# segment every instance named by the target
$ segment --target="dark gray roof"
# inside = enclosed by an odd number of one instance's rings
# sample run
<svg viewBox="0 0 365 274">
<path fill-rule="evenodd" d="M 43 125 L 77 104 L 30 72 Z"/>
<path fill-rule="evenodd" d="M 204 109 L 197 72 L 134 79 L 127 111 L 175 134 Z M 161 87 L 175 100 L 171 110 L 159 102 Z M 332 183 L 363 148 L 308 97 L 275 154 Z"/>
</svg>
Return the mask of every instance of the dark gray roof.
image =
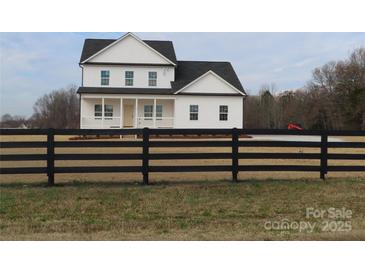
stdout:
<svg viewBox="0 0 365 274">
<path fill-rule="evenodd" d="M 142 94 L 163 95 L 169 95 L 173 94 L 173 90 L 169 88 L 123 88 L 103 87 L 79 87 L 77 93 L 102 94 Z"/>
<path fill-rule="evenodd" d="M 174 63 L 176 64 L 177 62 L 174 47 L 172 41 L 163 41 L 147 40 L 143 40 L 144 42 L 157 51 Z"/>
<path fill-rule="evenodd" d="M 112 43 L 116 41 L 116 39 L 85 39 L 85 40 L 80 60 L 80 63 L 87 59 L 98 52 Z M 175 52 L 172 41 L 159 41 L 147 40 L 143 40 L 144 42 L 157 51 L 174 63 L 176 64 L 177 62 Z"/>
<path fill-rule="evenodd" d="M 187 85 L 189 83 L 201 76 L 210 70 L 217 74 L 240 91 L 245 92 L 230 62 L 221 62 L 199 61 L 178 61 L 176 70 L 175 75 L 175 82 L 172 82 L 172 88 L 176 91 Z"/>
</svg>

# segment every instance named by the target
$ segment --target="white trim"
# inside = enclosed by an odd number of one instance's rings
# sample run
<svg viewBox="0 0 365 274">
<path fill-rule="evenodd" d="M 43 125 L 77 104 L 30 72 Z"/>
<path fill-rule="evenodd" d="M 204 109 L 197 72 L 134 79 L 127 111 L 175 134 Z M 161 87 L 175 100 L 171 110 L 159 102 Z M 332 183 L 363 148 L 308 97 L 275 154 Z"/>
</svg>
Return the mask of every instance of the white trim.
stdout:
<svg viewBox="0 0 365 274">
<path fill-rule="evenodd" d="M 135 128 L 138 128 L 138 101 L 139 101 L 137 97 L 135 100 L 135 116 L 134 118 L 135 122 L 134 120 L 135 126 Z"/>
<path fill-rule="evenodd" d="M 206 75 L 211 74 L 233 89 L 235 91 L 240 94 L 244 96 L 248 96 L 246 94 L 242 92 L 218 75 L 211 70 L 209 70 L 209 71 L 205 73 L 191 82 L 174 93 L 174 95 L 175 95 L 181 92 L 185 89 L 197 82 L 206 76 Z M 190 93 L 193 94 L 193 92 Z M 228 93 L 227 95 L 229 95 Z"/>
<path fill-rule="evenodd" d="M 85 99 L 98 99 L 102 97 L 109 99 L 120 99 L 121 97 L 124 99 L 136 99 L 134 98 L 143 99 L 153 99 L 155 96 L 158 100 L 172 100 L 176 98 L 174 95 L 161 95 L 158 97 L 156 97 L 156 95 L 151 94 L 150 96 L 144 95 L 145 94 L 139 96 L 135 94 L 121 94 L 120 96 L 116 96 L 113 94 L 109 95 L 104 93 L 102 94 L 93 94 L 91 95 L 85 94 L 81 96 Z"/>
<path fill-rule="evenodd" d="M 123 105 L 123 97 L 120 97 L 120 128 L 123 128 L 124 119 L 124 115 L 123 110 L 124 112 Z"/>
<path fill-rule="evenodd" d="M 104 126 L 104 118 L 105 104 L 104 106 L 105 102 L 104 97 L 100 98 L 102 99 L 102 129 Z"/>
<path fill-rule="evenodd" d="M 153 127 L 156 128 L 156 106 L 157 100 L 156 98 L 152 99 L 154 100 L 153 103 Z"/>
<path fill-rule="evenodd" d="M 177 65 L 174 63 L 166 57 L 156 50 L 151 47 L 137 36 L 130 32 L 127 33 L 115 41 L 99 51 L 94 54 L 86 59 L 80 63 L 83 64 L 106 50 L 111 47 L 118 43 L 124 39 L 129 36 L 131 36 L 146 47 L 154 52 L 171 64 L 175 66 Z"/>
</svg>

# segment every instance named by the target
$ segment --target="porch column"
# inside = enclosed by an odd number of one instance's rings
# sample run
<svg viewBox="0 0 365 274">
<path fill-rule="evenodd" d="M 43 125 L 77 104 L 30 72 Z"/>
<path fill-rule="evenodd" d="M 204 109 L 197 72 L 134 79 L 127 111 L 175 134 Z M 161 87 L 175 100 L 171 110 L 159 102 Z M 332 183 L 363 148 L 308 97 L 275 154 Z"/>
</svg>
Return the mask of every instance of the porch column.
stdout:
<svg viewBox="0 0 365 274">
<path fill-rule="evenodd" d="M 82 123 L 83 117 L 82 117 L 83 115 L 83 99 L 81 95 L 80 96 L 80 127 L 82 130 L 83 126 L 83 121 Z"/>
<path fill-rule="evenodd" d="M 120 128 L 123 128 L 123 118 L 124 120 L 123 113 L 123 98 L 120 98 Z"/>
<path fill-rule="evenodd" d="M 104 97 L 102 97 L 102 120 L 101 127 L 104 128 L 104 110 L 105 112 L 104 107 Z"/>
<path fill-rule="evenodd" d="M 156 103 L 156 98 L 154 98 L 153 111 L 153 128 L 156 128 L 156 108 L 157 110 Z"/>
<path fill-rule="evenodd" d="M 173 117 L 172 128 L 175 128 L 175 122 L 176 110 L 175 112 L 176 99 L 174 99 L 173 102 Z"/>
<path fill-rule="evenodd" d="M 138 128 L 138 98 L 136 98 L 135 101 L 135 128 Z"/>
</svg>

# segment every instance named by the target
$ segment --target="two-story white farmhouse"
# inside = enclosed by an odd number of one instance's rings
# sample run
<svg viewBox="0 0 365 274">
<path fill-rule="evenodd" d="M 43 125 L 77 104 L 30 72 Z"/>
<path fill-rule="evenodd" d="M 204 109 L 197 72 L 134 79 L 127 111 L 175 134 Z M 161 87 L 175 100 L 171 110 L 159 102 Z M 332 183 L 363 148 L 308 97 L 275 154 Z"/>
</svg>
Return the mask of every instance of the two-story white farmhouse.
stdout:
<svg viewBox="0 0 365 274">
<path fill-rule="evenodd" d="M 243 102 L 246 94 L 230 62 L 182 61 L 177 61 L 172 41 L 158 41 L 142 40 L 132 33 L 128 33 L 117 40 L 93 39 L 86 39 L 83 48 L 80 63 L 82 70 L 82 85 L 78 90 L 81 102 L 80 119 L 80 128 L 140 128 L 144 127 L 157 128 L 243 128 Z"/>
</svg>

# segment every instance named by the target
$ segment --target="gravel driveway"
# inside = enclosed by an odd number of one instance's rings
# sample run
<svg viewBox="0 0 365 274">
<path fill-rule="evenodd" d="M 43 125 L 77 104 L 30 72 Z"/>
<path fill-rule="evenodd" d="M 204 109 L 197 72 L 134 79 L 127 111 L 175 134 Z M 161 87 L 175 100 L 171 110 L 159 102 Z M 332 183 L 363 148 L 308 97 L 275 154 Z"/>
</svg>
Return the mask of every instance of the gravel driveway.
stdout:
<svg viewBox="0 0 365 274">
<path fill-rule="evenodd" d="M 301 141 L 318 142 L 321 140 L 320 136 L 315 136 L 295 135 L 251 135 L 252 137 L 251 141 L 252 140 L 259 140 L 278 141 Z M 343 139 L 336 137 L 328 137 L 328 141 L 331 142 L 340 142 L 344 141 Z"/>
</svg>

